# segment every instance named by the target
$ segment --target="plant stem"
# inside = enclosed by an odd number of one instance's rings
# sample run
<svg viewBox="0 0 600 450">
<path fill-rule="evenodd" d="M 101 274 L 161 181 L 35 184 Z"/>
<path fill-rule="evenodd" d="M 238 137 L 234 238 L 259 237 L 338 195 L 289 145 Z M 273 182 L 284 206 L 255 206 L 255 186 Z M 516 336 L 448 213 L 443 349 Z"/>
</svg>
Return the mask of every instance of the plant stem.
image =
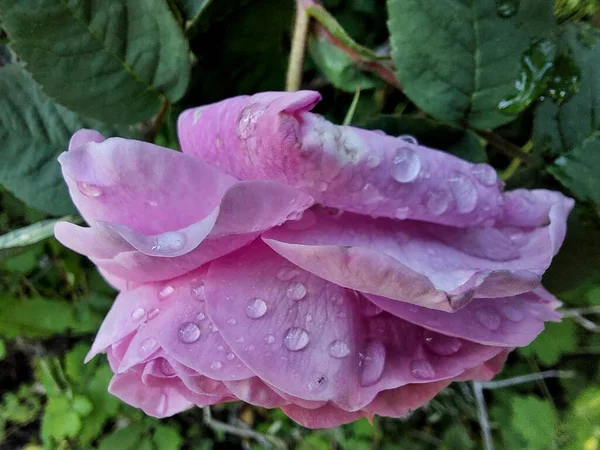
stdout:
<svg viewBox="0 0 600 450">
<path fill-rule="evenodd" d="M 344 119 L 343 124 L 345 126 L 349 125 L 352 121 L 360 96 L 361 90 L 360 88 L 357 88 L 351 104 Z"/>
<path fill-rule="evenodd" d="M 304 59 L 308 34 L 309 22 L 309 17 L 304 8 L 302 0 L 296 2 L 297 7 L 291 51 L 289 58 L 286 80 L 286 90 L 291 92 L 299 90 L 301 84 Z"/>
<path fill-rule="evenodd" d="M 157 114 L 153 122 L 151 127 L 146 136 L 146 140 L 152 143 L 154 142 L 163 123 L 165 117 L 170 105 L 168 101 L 169 100 L 165 100 L 161 106 L 161 108 Z"/>
<path fill-rule="evenodd" d="M 494 450 L 494 448 L 489 421 L 485 399 L 483 395 L 483 390 L 481 382 L 473 382 L 472 384 L 474 392 L 477 405 L 478 418 L 484 443 L 484 450 Z"/>
<path fill-rule="evenodd" d="M 479 385 L 484 389 L 497 389 L 521 384 L 547 378 L 570 378 L 574 376 L 574 372 L 570 371 L 550 370 L 536 373 L 513 377 L 506 379 L 494 381 L 478 382 Z"/>
<path fill-rule="evenodd" d="M 484 130 L 478 130 L 474 129 L 473 131 L 480 136 L 487 140 L 490 145 L 501 152 L 513 158 L 519 158 L 524 164 L 533 165 L 535 161 L 533 157 L 525 152 L 518 146 L 498 135 L 490 131 Z"/>
</svg>

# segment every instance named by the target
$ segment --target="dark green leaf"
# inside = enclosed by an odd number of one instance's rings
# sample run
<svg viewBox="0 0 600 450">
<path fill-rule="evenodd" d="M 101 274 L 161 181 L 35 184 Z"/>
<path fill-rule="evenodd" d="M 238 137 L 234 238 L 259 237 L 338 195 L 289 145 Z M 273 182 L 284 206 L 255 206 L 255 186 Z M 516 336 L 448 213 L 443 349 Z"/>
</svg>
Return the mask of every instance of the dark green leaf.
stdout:
<svg viewBox="0 0 600 450">
<path fill-rule="evenodd" d="M 134 423 L 127 426 L 127 427 L 119 429 L 115 431 L 103 439 L 99 445 L 98 450 L 138 450 L 139 445 L 144 431 L 144 426 L 138 423 Z"/>
<path fill-rule="evenodd" d="M 159 425 L 154 429 L 153 441 L 157 449 L 164 450 L 180 450 L 183 439 L 179 432 L 175 427 L 164 425 Z"/>
<path fill-rule="evenodd" d="M 26 63 L 28 70 L 43 87 L 44 91 L 60 103 L 77 112 L 110 123 L 133 123 L 153 117 L 165 100 L 177 101 L 184 95 L 189 79 L 189 61 L 187 44 L 165 1 L 161 0 L 103 0 L 99 2 L 90 0 L 0 0 L 1 17 L 15 51 Z"/>
<path fill-rule="evenodd" d="M 191 22 L 195 22 L 198 18 L 198 17 L 204 10 L 213 0 L 175 0 L 175 3 L 179 9 L 183 16 L 185 20 Z"/>
<path fill-rule="evenodd" d="M 498 108 L 501 101 L 516 93 L 515 82 L 520 79 L 522 54 L 527 50 L 533 41 L 543 39 L 554 40 L 555 20 L 553 14 L 552 2 L 548 0 L 520 1 L 520 7 L 507 13 L 501 9 L 501 2 L 494 0 L 388 0 L 389 20 L 388 24 L 391 36 L 392 54 L 396 66 L 398 78 L 409 98 L 428 113 L 437 119 L 453 123 L 465 122 L 476 128 L 492 128 L 511 121 L 515 116 L 501 112 Z"/>
</svg>

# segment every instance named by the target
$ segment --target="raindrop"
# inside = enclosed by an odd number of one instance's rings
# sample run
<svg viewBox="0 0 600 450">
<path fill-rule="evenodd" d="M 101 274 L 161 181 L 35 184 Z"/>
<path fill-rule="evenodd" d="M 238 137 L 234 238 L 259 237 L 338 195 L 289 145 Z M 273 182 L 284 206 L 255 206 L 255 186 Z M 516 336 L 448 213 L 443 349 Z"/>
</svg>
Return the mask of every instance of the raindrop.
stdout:
<svg viewBox="0 0 600 450">
<path fill-rule="evenodd" d="M 78 181 L 77 186 L 80 192 L 84 195 L 88 197 L 98 197 L 102 194 L 102 190 L 97 186 L 83 182 L 79 182 Z"/>
<path fill-rule="evenodd" d="M 413 376 L 418 379 L 423 380 L 430 380 L 435 377 L 435 371 L 431 364 L 427 361 L 423 359 L 418 359 L 412 361 L 410 365 L 410 369 Z"/>
<path fill-rule="evenodd" d="M 328 186 L 328 184 L 327 183 L 323 181 L 318 181 L 315 186 L 318 191 L 320 192 L 324 192 L 327 190 Z"/>
<path fill-rule="evenodd" d="M 206 317 L 206 316 L 203 312 L 199 312 L 196 316 L 196 319 L 199 321 L 203 321 Z"/>
<path fill-rule="evenodd" d="M 447 336 L 436 333 L 429 330 L 425 330 L 424 335 L 425 346 L 433 353 L 440 356 L 448 356 L 457 353 L 462 346 L 462 341 L 455 337 Z"/>
<path fill-rule="evenodd" d="M 478 199 L 477 189 L 469 177 L 459 172 L 455 172 L 449 180 L 450 187 L 455 200 L 458 211 L 462 213 L 468 213 L 474 210 Z"/>
<path fill-rule="evenodd" d="M 370 386 L 376 383 L 381 377 L 384 369 L 386 353 L 385 348 L 382 343 L 376 341 L 372 341 L 367 344 L 364 352 L 359 355 L 360 359 L 359 364 L 361 368 L 361 373 L 360 384 L 364 387 Z"/>
<path fill-rule="evenodd" d="M 350 349 L 348 345 L 345 341 L 340 340 L 336 340 L 331 342 L 329 346 L 329 353 L 333 358 L 340 359 L 346 357 L 350 353 Z"/>
<path fill-rule="evenodd" d="M 233 352 L 229 352 L 228 354 L 227 352 L 226 358 L 231 361 L 231 360 L 235 359 L 235 354 Z"/>
<path fill-rule="evenodd" d="M 240 337 L 236 338 L 236 342 L 239 343 L 243 343 L 245 340 L 243 336 L 238 336 Z"/>
<path fill-rule="evenodd" d="M 218 329 L 214 323 L 210 323 L 208 327 L 210 332 L 214 333 L 218 332 Z"/>
<path fill-rule="evenodd" d="M 476 179 L 484 185 L 489 186 L 496 184 L 497 180 L 497 174 L 494 168 L 487 164 L 475 164 L 471 170 Z"/>
<path fill-rule="evenodd" d="M 399 135 L 398 138 L 402 140 L 411 144 L 418 145 L 418 140 L 414 137 L 410 135 Z"/>
<path fill-rule="evenodd" d="M 151 248 L 152 251 L 157 254 L 168 255 L 178 252 L 185 246 L 186 241 L 186 237 L 183 233 L 176 231 L 170 231 L 161 234 L 155 237 L 154 242 Z"/>
<path fill-rule="evenodd" d="M 447 211 L 449 204 L 450 200 L 448 192 L 443 190 L 435 190 L 435 189 L 427 192 L 425 199 L 426 206 L 429 212 L 437 217 Z"/>
<path fill-rule="evenodd" d="M 360 200 L 363 205 L 369 205 L 374 203 L 378 201 L 382 198 L 379 192 L 376 187 L 371 184 L 366 184 L 361 191 L 361 198 Z"/>
<path fill-rule="evenodd" d="M 518 306 L 514 305 L 507 304 L 507 305 L 502 306 L 501 310 L 505 317 L 511 321 L 516 323 L 520 322 L 524 319 L 525 315 L 523 311 Z"/>
<path fill-rule="evenodd" d="M 147 314 L 147 318 L 148 320 L 152 320 L 154 318 L 159 315 L 160 310 L 155 308 L 155 309 L 150 310 Z"/>
<path fill-rule="evenodd" d="M 179 329 L 179 337 L 180 341 L 184 343 L 189 344 L 196 342 L 199 338 L 201 333 L 199 327 L 195 323 L 191 322 L 185 322 Z"/>
<path fill-rule="evenodd" d="M 483 326 L 492 331 L 496 330 L 500 327 L 502 320 L 500 316 L 490 307 L 482 307 L 477 310 L 475 314 L 477 319 Z"/>
<path fill-rule="evenodd" d="M 257 109 L 257 104 L 252 104 L 243 109 L 239 119 L 238 126 L 238 136 L 243 139 L 249 138 L 255 131 L 258 120 L 265 111 L 261 109 Z"/>
<path fill-rule="evenodd" d="M 214 361 L 210 364 L 210 368 L 213 370 L 220 370 L 222 367 L 222 363 L 219 361 Z"/>
<path fill-rule="evenodd" d="M 172 295 L 175 291 L 174 287 L 170 285 L 166 285 L 158 294 L 158 298 L 159 300 L 163 300 L 167 298 Z"/>
<path fill-rule="evenodd" d="M 224 346 L 222 345 L 218 345 L 217 348 L 218 351 L 222 351 L 224 350 Z"/>
<path fill-rule="evenodd" d="M 246 316 L 252 319 L 256 319 L 260 318 L 264 316 L 267 310 L 267 306 L 263 299 L 257 298 L 253 298 L 248 301 L 246 305 L 245 310 Z"/>
<path fill-rule="evenodd" d="M 232 317 L 227 320 L 227 324 L 232 325 L 230 326 L 236 325 L 237 321 L 235 318 Z"/>
<path fill-rule="evenodd" d="M 204 301 L 205 299 L 205 285 L 203 281 L 199 281 L 192 284 L 190 290 L 191 296 L 195 299 L 199 301 Z"/>
<path fill-rule="evenodd" d="M 502 18 L 509 18 L 513 16 L 518 12 L 520 4 L 520 0 L 496 0 L 496 7 L 497 15 Z"/>
<path fill-rule="evenodd" d="M 395 214 L 396 219 L 403 220 L 404 220 L 408 217 L 410 210 L 408 207 L 401 207 L 396 209 Z"/>
<path fill-rule="evenodd" d="M 289 281 L 299 274 L 298 270 L 292 267 L 282 267 L 277 273 L 277 278 L 282 281 Z"/>
<path fill-rule="evenodd" d="M 284 340 L 284 344 L 287 349 L 291 351 L 298 351 L 303 349 L 307 346 L 309 342 L 309 338 L 308 334 L 304 329 L 296 327 L 292 327 L 286 331 Z"/>
<path fill-rule="evenodd" d="M 145 309 L 141 308 L 137 308 L 132 312 L 131 317 L 133 321 L 137 321 L 141 320 L 145 313 Z"/>
<path fill-rule="evenodd" d="M 369 168 L 373 169 L 377 167 L 381 164 L 382 159 L 379 155 L 375 154 L 372 154 L 367 157 L 366 162 L 366 166 Z"/>
<path fill-rule="evenodd" d="M 312 314 L 308 313 L 307 314 L 306 312 L 305 317 L 306 322 L 310 322 L 314 319 L 313 318 Z"/>
<path fill-rule="evenodd" d="M 275 336 L 271 334 L 267 334 L 264 338 L 265 343 L 269 344 L 273 344 L 275 341 Z"/>
<path fill-rule="evenodd" d="M 157 348 L 158 344 L 157 340 L 153 338 L 147 338 L 141 342 L 139 350 L 139 356 L 142 358 L 146 358 L 152 354 Z"/>
<path fill-rule="evenodd" d="M 392 163 L 391 176 L 397 181 L 403 183 L 411 182 L 417 178 L 421 168 L 421 162 L 417 153 L 409 148 L 405 147 L 400 147 L 397 151 Z"/>
<path fill-rule="evenodd" d="M 286 292 L 287 297 L 293 300 L 299 300 L 303 299 L 306 295 L 306 288 L 303 284 L 298 282 L 294 282 L 289 285 Z"/>
</svg>

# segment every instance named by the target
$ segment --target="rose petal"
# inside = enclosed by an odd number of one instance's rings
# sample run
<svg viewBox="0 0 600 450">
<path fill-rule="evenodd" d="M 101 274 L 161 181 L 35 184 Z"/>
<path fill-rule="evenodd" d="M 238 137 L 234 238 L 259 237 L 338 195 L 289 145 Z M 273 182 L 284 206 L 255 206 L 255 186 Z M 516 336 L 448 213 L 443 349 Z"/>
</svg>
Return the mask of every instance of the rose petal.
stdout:
<svg viewBox="0 0 600 450">
<path fill-rule="evenodd" d="M 312 429 L 331 428 L 346 424 L 357 420 L 363 417 L 372 418 L 371 414 L 362 411 L 348 412 L 338 408 L 333 405 L 326 405 L 316 409 L 306 409 L 296 405 L 286 405 L 281 408 L 286 414 L 290 418 L 302 426 Z"/>
</svg>

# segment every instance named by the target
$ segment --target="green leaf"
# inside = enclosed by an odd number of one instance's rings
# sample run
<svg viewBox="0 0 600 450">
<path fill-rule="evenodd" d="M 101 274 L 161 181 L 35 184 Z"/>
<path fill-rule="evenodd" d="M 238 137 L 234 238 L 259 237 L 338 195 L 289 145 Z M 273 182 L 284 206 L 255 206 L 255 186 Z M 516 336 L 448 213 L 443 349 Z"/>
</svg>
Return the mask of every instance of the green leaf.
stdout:
<svg viewBox="0 0 600 450">
<path fill-rule="evenodd" d="M 190 66 L 187 44 L 166 3 L 162 0 L 103 0 L 99 2 L 91 0 L 0 0 L 1 19 L 11 39 L 12 47 L 26 64 L 28 70 L 41 85 L 46 93 L 73 111 L 107 122 L 129 124 L 151 118 L 165 101 L 175 102 L 184 95 L 188 82 Z"/>
<path fill-rule="evenodd" d="M 34 298 L 26 300 L 19 300 L 8 297 L 2 297 L 0 300 L 0 335 L 9 338 L 13 338 L 19 335 L 34 338 L 39 338 L 48 337 L 58 333 L 64 333 L 74 321 L 73 313 L 69 304 L 60 300 L 52 300 L 40 298 Z"/>
<path fill-rule="evenodd" d="M 64 215 L 75 211 L 61 174 L 57 158 L 60 153 L 66 150 L 71 135 L 80 128 L 95 128 L 107 135 L 122 134 L 127 132 L 103 124 L 97 121 L 83 118 L 59 105 L 42 93 L 40 88 L 23 69 L 20 65 L 14 64 L 0 69 L 0 141 L 2 145 L 0 152 L 3 161 L 0 165 L 0 183 L 20 199 L 30 206 L 54 215 Z"/>
<path fill-rule="evenodd" d="M 4 360 L 5 359 L 7 354 L 6 345 L 5 341 L 2 339 L 0 339 L 0 361 Z"/>
<path fill-rule="evenodd" d="M 549 172 L 566 187 L 581 200 L 592 202 L 600 206 L 600 130 L 591 135 L 582 142 L 581 145 L 557 159 L 553 166 L 549 167 Z"/>
<path fill-rule="evenodd" d="M 72 409 L 68 398 L 64 396 L 60 397 L 49 397 L 42 420 L 42 435 L 49 436 L 55 439 L 59 440 L 65 437 L 75 438 L 81 427 L 81 420 L 79 414 Z"/>
<path fill-rule="evenodd" d="M 175 0 L 175 3 L 181 12 L 185 20 L 191 22 L 195 22 L 205 9 L 213 0 Z"/>
<path fill-rule="evenodd" d="M 555 448 L 555 440 L 558 424 L 558 418 L 554 409 L 548 402 L 532 396 L 525 397 L 516 397 L 512 399 L 512 425 L 521 435 L 526 443 L 526 447 L 522 450 L 547 450 Z"/>
<path fill-rule="evenodd" d="M 92 411 L 94 407 L 90 399 L 80 395 L 73 397 L 72 404 L 72 408 L 76 413 L 82 417 L 88 416 Z"/>
<path fill-rule="evenodd" d="M 144 431 L 144 425 L 139 423 L 133 423 L 123 428 L 119 429 L 102 439 L 98 448 L 98 450 L 137 450 Z"/>
<path fill-rule="evenodd" d="M 518 349 L 520 353 L 525 356 L 536 356 L 541 363 L 548 366 L 556 364 L 564 354 L 571 353 L 577 349 L 576 325 L 570 319 L 564 319 L 559 323 L 546 323 L 544 332 L 533 342 L 526 347 Z"/>
<path fill-rule="evenodd" d="M 164 450 L 180 450 L 183 440 L 182 436 L 176 428 L 172 426 L 162 425 L 157 425 L 154 431 L 153 438 L 153 442 L 157 449 Z"/>
<path fill-rule="evenodd" d="M 452 123 L 467 123 L 476 128 L 493 128 L 513 120 L 515 116 L 503 113 L 498 108 L 500 102 L 516 93 L 515 82 L 520 79 L 522 54 L 527 50 L 533 41 L 543 39 L 554 40 L 555 22 L 551 1 L 545 0 L 520 1 L 520 7 L 507 14 L 500 9 L 502 3 L 495 0 L 388 0 L 390 38 L 397 76 L 407 96 L 416 104 L 436 119 Z"/>
<path fill-rule="evenodd" d="M 60 221 L 68 221 L 73 219 L 69 215 L 58 219 L 44 220 L 20 229 L 14 230 L 6 234 L 0 236 L 0 249 L 4 249 L 31 245 L 53 236 L 54 232 L 54 225 Z"/>
<path fill-rule="evenodd" d="M 432 120 L 424 118 L 401 115 L 380 115 L 361 124 L 364 128 L 381 130 L 391 135 L 409 135 L 415 137 L 421 145 L 444 150 L 455 155 L 473 162 L 487 162 L 484 141 L 473 132 Z"/>
<path fill-rule="evenodd" d="M 116 416 L 121 402 L 107 391 L 109 382 L 113 375 L 112 371 L 105 361 L 100 366 L 95 369 L 94 374 L 88 385 L 83 387 L 86 395 L 91 401 L 94 407 L 90 415 L 85 418 L 79 437 L 80 442 L 84 444 L 92 441 L 101 434 L 105 424 L 108 420 Z M 78 362 L 83 366 L 83 358 Z"/>
</svg>

